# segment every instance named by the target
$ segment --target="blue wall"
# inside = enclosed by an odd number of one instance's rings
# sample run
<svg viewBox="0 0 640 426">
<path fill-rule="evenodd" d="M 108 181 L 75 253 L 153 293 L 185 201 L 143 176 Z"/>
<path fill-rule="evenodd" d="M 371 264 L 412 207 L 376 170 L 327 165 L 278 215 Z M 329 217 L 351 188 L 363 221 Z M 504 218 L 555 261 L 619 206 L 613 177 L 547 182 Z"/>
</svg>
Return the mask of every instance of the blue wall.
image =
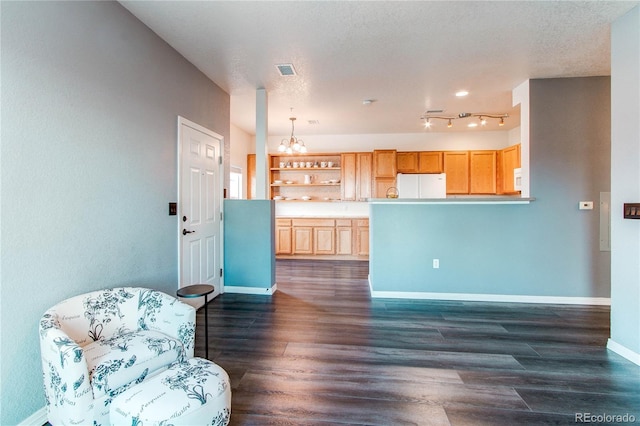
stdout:
<svg viewBox="0 0 640 426">
<path fill-rule="evenodd" d="M 597 298 L 610 296 L 610 252 L 599 252 L 599 194 L 610 191 L 610 81 L 607 77 L 531 80 L 531 195 L 537 199 L 528 205 L 427 205 L 371 204 L 371 246 L 370 276 L 373 291 L 484 294 Z M 594 201 L 594 210 L 580 211 L 577 206 L 580 200 Z M 433 258 L 440 258 L 440 269 L 432 269 Z"/>
<path fill-rule="evenodd" d="M 234 291 L 229 287 L 252 287 L 270 290 L 275 283 L 275 251 L 274 234 L 275 202 L 270 200 L 224 200 L 224 273 L 225 291 L 229 290 Z"/>
</svg>

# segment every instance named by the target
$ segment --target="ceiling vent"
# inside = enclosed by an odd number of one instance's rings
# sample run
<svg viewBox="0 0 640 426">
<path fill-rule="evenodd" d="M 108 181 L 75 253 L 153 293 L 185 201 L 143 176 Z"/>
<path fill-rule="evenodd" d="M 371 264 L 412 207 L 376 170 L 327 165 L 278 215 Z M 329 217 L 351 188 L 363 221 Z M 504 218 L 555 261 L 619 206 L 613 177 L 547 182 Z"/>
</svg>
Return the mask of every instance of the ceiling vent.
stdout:
<svg viewBox="0 0 640 426">
<path fill-rule="evenodd" d="M 439 114 L 444 113 L 445 110 L 443 109 L 436 109 L 432 110 L 428 110 L 424 113 L 427 114 Z"/>
<path fill-rule="evenodd" d="M 293 65 L 294 64 L 277 64 L 276 67 L 278 71 L 281 76 L 293 76 L 297 75 L 297 74 Z"/>
<path fill-rule="evenodd" d="M 308 120 L 308 124 L 311 125 L 318 125 L 319 123 L 319 121 L 317 120 Z"/>
</svg>

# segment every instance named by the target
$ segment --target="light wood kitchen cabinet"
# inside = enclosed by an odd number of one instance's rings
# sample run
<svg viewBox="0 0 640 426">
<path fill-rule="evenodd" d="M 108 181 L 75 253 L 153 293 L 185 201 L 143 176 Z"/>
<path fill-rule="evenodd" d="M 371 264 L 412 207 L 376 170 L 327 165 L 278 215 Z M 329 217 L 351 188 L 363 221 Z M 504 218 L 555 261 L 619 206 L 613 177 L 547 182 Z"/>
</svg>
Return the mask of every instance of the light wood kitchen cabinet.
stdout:
<svg viewBox="0 0 640 426">
<path fill-rule="evenodd" d="M 324 259 L 367 260 L 369 253 L 369 219 L 363 218 L 276 218 L 276 258 Z M 290 250 L 285 246 L 290 243 Z"/>
<path fill-rule="evenodd" d="M 276 250 L 276 255 L 281 254 L 292 254 L 292 234 L 291 219 L 276 219 L 276 236 L 275 240 Z"/>
<path fill-rule="evenodd" d="M 376 178 L 374 181 L 374 197 L 379 198 L 385 198 L 390 188 L 396 188 L 396 179 L 384 178 Z"/>
<path fill-rule="evenodd" d="M 371 197 L 372 167 L 372 154 L 364 152 L 362 153 L 346 153 L 342 154 L 342 190 L 341 199 L 344 201 L 365 201 Z"/>
<path fill-rule="evenodd" d="M 397 173 L 405 173 L 409 174 L 422 173 L 443 173 L 443 152 L 439 151 L 420 151 L 418 152 L 397 152 Z"/>
<path fill-rule="evenodd" d="M 313 227 L 313 236 L 314 254 L 319 255 L 330 255 L 335 254 L 335 235 L 336 231 L 334 226 L 323 226 L 319 227 Z"/>
<path fill-rule="evenodd" d="M 256 192 L 256 154 L 247 154 L 247 171 L 246 194 L 246 199 L 254 199 Z"/>
<path fill-rule="evenodd" d="M 313 254 L 313 228 L 310 226 L 296 226 L 294 225 L 292 229 L 293 231 L 293 254 Z"/>
<path fill-rule="evenodd" d="M 396 178 L 397 170 L 396 150 L 374 150 L 373 155 L 373 178 Z"/>
<path fill-rule="evenodd" d="M 447 151 L 443 153 L 444 159 L 444 173 L 446 173 L 446 182 L 447 194 L 469 194 L 469 151 Z"/>
<path fill-rule="evenodd" d="M 382 198 L 386 197 L 388 189 L 396 186 L 397 166 L 396 150 L 374 150 L 373 155 L 373 192 L 372 196 L 376 198 Z"/>
<path fill-rule="evenodd" d="M 356 248 L 358 256 L 369 256 L 369 220 L 356 220 Z"/>
<path fill-rule="evenodd" d="M 336 255 L 351 255 L 353 252 L 353 232 L 352 221 L 349 219 L 337 219 L 336 222 L 335 234 L 336 236 Z"/>
<path fill-rule="evenodd" d="M 515 190 L 514 183 L 514 169 L 521 167 L 521 145 L 517 144 L 506 148 L 498 152 L 498 168 L 497 172 L 498 180 L 498 193 L 507 194 L 515 194 L 521 192 Z"/>
<path fill-rule="evenodd" d="M 397 157 L 397 173 L 419 173 L 419 157 L 418 152 L 397 152 L 396 159 Z"/>
<path fill-rule="evenodd" d="M 443 173 L 443 151 L 424 151 L 418 153 L 418 173 Z"/>
<path fill-rule="evenodd" d="M 496 150 L 485 150 L 483 151 L 469 151 L 470 177 L 469 194 L 496 194 Z"/>
</svg>

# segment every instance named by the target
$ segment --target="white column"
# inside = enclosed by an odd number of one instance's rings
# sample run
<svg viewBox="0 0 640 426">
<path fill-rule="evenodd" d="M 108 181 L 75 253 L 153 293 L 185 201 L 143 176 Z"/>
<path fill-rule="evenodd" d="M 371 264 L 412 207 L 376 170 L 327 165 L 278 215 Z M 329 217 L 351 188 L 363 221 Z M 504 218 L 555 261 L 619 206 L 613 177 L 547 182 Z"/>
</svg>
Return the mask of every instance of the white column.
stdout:
<svg viewBox="0 0 640 426">
<path fill-rule="evenodd" d="M 267 140 L 268 130 L 268 98 L 266 89 L 257 89 L 256 94 L 256 135 L 255 139 L 256 165 L 256 184 L 255 199 L 268 199 L 268 182 L 267 178 L 268 174 L 268 154 Z"/>
</svg>

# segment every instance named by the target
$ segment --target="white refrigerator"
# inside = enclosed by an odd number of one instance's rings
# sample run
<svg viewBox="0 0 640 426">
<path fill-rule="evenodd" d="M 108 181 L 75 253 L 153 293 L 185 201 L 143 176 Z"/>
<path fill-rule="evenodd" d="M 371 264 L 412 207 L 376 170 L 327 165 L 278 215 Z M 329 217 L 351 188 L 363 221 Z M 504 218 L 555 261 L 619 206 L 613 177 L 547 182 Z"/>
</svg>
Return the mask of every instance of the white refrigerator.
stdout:
<svg viewBox="0 0 640 426">
<path fill-rule="evenodd" d="M 397 187 L 399 194 L 399 198 L 446 198 L 446 174 L 407 174 L 399 173 L 397 176 Z"/>
</svg>

